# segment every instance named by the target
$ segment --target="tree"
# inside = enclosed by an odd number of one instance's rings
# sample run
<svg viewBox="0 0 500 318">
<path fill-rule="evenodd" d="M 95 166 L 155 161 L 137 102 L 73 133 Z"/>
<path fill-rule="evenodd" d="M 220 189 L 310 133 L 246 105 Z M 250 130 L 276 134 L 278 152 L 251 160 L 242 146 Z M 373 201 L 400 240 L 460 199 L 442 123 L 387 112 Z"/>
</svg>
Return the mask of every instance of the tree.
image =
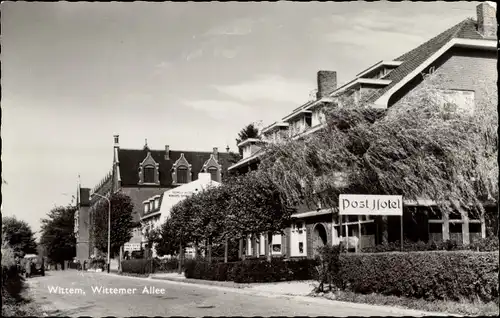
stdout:
<svg viewBox="0 0 500 318">
<path fill-rule="evenodd" d="M 443 212 L 459 211 L 479 216 L 484 214 L 483 202 L 488 201 L 497 204 L 498 188 L 498 137 L 496 131 L 498 126 L 497 99 L 496 87 L 484 87 L 481 95 L 487 97 L 476 101 L 474 114 L 459 109 L 452 103 L 444 104 L 436 84 L 445 85 L 443 79 L 432 76 L 425 80 L 421 89 L 414 91 L 388 110 L 378 110 L 367 107 L 364 103 L 357 104 L 347 97 L 325 106 L 326 127 L 323 131 L 279 145 L 269 145 L 260 167 L 267 172 L 274 183 L 286 197 L 288 203 L 294 203 L 306 200 L 321 200 L 324 206 L 337 207 L 339 193 L 402 194 L 405 199 L 413 200 L 425 198 L 435 201 Z"/>
<path fill-rule="evenodd" d="M 118 193 L 112 194 L 110 199 L 111 205 L 111 224 L 110 243 L 111 255 L 115 255 L 119 253 L 121 247 L 131 239 L 133 235 L 132 233 L 137 224 L 133 220 L 133 216 L 132 215 L 134 207 L 129 196 L 119 192 Z M 93 237 L 95 241 L 95 246 L 102 252 L 107 252 L 108 240 L 108 210 L 109 208 L 107 200 L 102 199 L 97 203 L 95 211 L 95 224 L 93 230 Z"/>
<path fill-rule="evenodd" d="M 6 242 L 13 250 L 16 256 L 23 256 L 26 254 L 32 254 L 37 252 L 37 245 L 34 236 L 34 234 L 30 227 L 25 221 L 19 220 L 15 217 L 2 217 L 2 234 Z"/>
<path fill-rule="evenodd" d="M 51 210 L 48 214 L 48 218 L 41 220 L 42 226 L 40 243 L 44 246 L 48 257 L 54 262 L 59 263 L 69 260 L 76 256 L 76 239 L 74 233 L 74 216 L 77 209 L 75 206 L 68 206 L 66 207 L 57 207 Z"/>
<path fill-rule="evenodd" d="M 177 229 L 173 227 L 171 218 L 168 218 L 161 226 L 160 228 L 150 231 L 148 237 L 148 241 L 153 242 L 156 251 L 159 256 L 170 255 L 178 255 L 180 241 L 178 236 L 176 232 Z"/>
<path fill-rule="evenodd" d="M 236 143 L 237 145 L 242 142 L 246 140 L 251 138 L 260 139 L 259 129 L 257 128 L 255 123 L 250 123 L 241 130 L 238 134 L 238 138 L 236 138 Z M 243 154 L 241 149 L 239 149 L 239 155 L 242 156 Z"/>
<path fill-rule="evenodd" d="M 225 222 L 226 230 L 228 234 L 244 236 L 250 234 L 268 233 L 268 259 L 270 262 L 272 255 L 272 238 L 273 234 L 280 233 L 288 224 L 291 215 L 294 210 L 290 206 L 286 201 L 286 199 L 272 181 L 268 174 L 258 171 L 254 171 L 242 176 L 237 177 L 230 184 L 230 196 L 225 213 L 226 217 Z"/>
</svg>

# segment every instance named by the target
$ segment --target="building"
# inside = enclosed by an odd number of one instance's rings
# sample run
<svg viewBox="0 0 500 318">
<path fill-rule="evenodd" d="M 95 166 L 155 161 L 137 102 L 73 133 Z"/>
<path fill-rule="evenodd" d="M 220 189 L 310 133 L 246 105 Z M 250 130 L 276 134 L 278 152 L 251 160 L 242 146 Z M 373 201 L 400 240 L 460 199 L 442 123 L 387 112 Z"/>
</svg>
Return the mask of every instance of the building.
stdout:
<svg viewBox="0 0 500 318">
<path fill-rule="evenodd" d="M 90 223 L 89 213 L 90 207 L 90 189 L 86 188 L 82 188 L 81 189 L 79 185 L 77 192 L 77 210 L 75 213 L 75 223 L 74 230 L 76 241 L 76 259 L 82 262 L 88 259 L 90 255 L 90 249 L 89 245 L 90 235 L 89 229 Z"/>
<path fill-rule="evenodd" d="M 316 132 L 324 127 L 320 106 L 348 93 L 358 100 L 363 96 L 371 107 L 381 108 L 396 107 L 403 99 L 412 95 L 428 80 L 422 74 L 434 73 L 445 80 L 441 83 L 436 83 L 441 93 L 461 107 L 473 107 L 475 103 L 485 98 L 485 88 L 495 88 L 497 84 L 497 38 L 496 3 L 486 2 L 476 6 L 477 20 L 466 19 L 412 50 L 392 60 L 379 62 L 360 72 L 353 80 L 342 86 L 337 87 L 337 73 L 333 71 L 319 71 L 317 75 L 317 94 L 315 99 L 298 107 L 282 119 L 263 129 L 262 140 L 252 138 L 237 145 L 243 149 L 243 159 L 230 167 L 228 171 L 241 174 L 258 168 L 259 158 L 265 154 L 262 147 L 263 142 L 278 142 L 291 138 L 295 139 Z M 283 237 L 277 236 L 273 240 L 273 253 L 290 256 L 312 256 L 314 247 L 338 242 L 339 222 L 333 218 L 332 211 L 322 209 L 321 205 L 313 206 L 300 206 L 295 215 L 291 227 L 287 228 Z M 485 235 L 484 220 L 473 220 L 459 216 L 437 216 L 427 213 L 419 213 L 423 219 L 417 222 L 422 228 L 416 229 L 414 224 L 405 215 L 405 229 L 410 230 L 404 234 L 415 240 L 437 240 L 456 239 L 465 243 Z M 399 240 L 399 220 L 388 219 L 390 231 L 381 236 L 378 218 L 348 216 L 342 223 L 348 236 L 357 239 L 362 247 L 380 243 L 382 239 Z M 260 255 L 265 253 L 265 238 L 248 238 L 245 250 L 248 255 Z M 418 208 L 422 212 L 429 210 L 435 203 L 431 202 L 405 202 L 406 215 L 410 209 Z"/>
<path fill-rule="evenodd" d="M 171 208 L 176 204 L 188 197 L 198 192 L 211 187 L 218 187 L 221 183 L 215 180 L 216 178 L 215 174 L 205 173 L 199 173 L 197 180 L 166 191 L 160 195 L 156 195 L 148 199 L 143 202 L 144 208 L 144 213 L 141 218 L 142 228 L 142 245 L 148 244 L 147 237 L 148 232 L 162 225 L 170 215 Z M 153 248 L 153 256 L 156 256 L 156 252 Z M 188 250 L 188 256 L 191 251 Z"/>
<path fill-rule="evenodd" d="M 75 227 L 82 242 L 80 252 L 82 259 L 96 253 L 92 239 L 91 231 L 93 224 L 96 202 L 103 199 L 96 194 L 104 196 L 120 191 L 130 197 L 134 205 L 133 218 L 137 225 L 134 230 L 132 239 L 123 248 L 130 251 L 140 249 L 142 241 L 141 220 L 144 214 L 144 202 L 155 196 L 155 200 L 166 191 L 187 184 L 198 179 L 200 173 L 209 173 L 212 180 L 219 182 L 227 173 L 227 169 L 230 164 L 229 159 L 229 147 L 226 153 L 219 153 L 217 147 L 208 152 L 171 150 L 167 144 L 163 150 L 150 149 L 147 143 L 140 149 L 126 149 L 120 148 L 118 135 L 114 135 L 114 140 L 112 165 L 110 171 L 94 189 L 80 189 L 81 195 L 81 202 L 78 214 L 79 225 Z M 85 244 L 88 244 L 88 252 L 84 249 Z M 89 200 L 85 202 L 87 192 L 89 196 Z M 87 239 L 88 243 L 84 243 Z"/>
</svg>

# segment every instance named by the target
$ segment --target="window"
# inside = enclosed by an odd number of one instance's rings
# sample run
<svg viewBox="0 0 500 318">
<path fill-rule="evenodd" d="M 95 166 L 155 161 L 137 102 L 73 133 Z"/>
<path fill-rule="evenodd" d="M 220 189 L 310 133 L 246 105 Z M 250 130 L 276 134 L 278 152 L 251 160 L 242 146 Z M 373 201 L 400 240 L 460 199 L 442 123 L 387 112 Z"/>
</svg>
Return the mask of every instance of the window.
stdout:
<svg viewBox="0 0 500 318">
<path fill-rule="evenodd" d="M 148 167 L 144 167 L 144 173 L 143 171 L 144 179 L 144 183 L 155 183 L 155 168 L 151 166 L 146 166 Z"/>
<path fill-rule="evenodd" d="M 188 168 L 184 166 L 182 166 L 177 168 L 177 183 L 188 183 Z"/>
<path fill-rule="evenodd" d="M 145 203 L 144 206 L 144 212 L 147 213 L 149 212 L 149 203 Z"/>
<path fill-rule="evenodd" d="M 312 115 L 308 113 L 306 114 L 305 115 L 305 121 L 306 127 L 311 127 L 312 125 Z"/>
<path fill-rule="evenodd" d="M 272 248 L 273 253 L 280 253 L 281 251 L 281 244 L 274 244 L 273 243 Z"/>
<path fill-rule="evenodd" d="M 209 169 L 208 167 L 208 172 L 209 172 L 211 176 L 211 180 L 214 181 L 218 181 L 218 169 L 215 167 L 210 167 Z"/>
</svg>

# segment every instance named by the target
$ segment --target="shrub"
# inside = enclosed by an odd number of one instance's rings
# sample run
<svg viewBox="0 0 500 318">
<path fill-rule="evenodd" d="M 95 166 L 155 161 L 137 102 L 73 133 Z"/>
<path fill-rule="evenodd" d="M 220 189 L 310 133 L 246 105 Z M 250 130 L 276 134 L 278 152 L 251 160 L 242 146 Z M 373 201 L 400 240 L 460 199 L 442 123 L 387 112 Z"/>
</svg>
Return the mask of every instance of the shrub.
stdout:
<svg viewBox="0 0 500 318">
<path fill-rule="evenodd" d="M 328 290 L 331 291 L 333 287 L 340 287 L 341 280 L 339 275 L 340 271 L 340 258 L 341 246 L 331 246 L 327 245 L 319 248 L 319 255 L 317 258 L 318 265 L 316 266 L 317 272 L 317 278 L 319 285 L 317 291 L 320 292 L 324 292 L 324 288 L 327 283 L 328 286 Z"/>
<path fill-rule="evenodd" d="M 450 251 L 467 250 L 486 252 L 487 251 L 499 251 L 499 240 L 495 237 L 487 237 L 489 238 L 482 239 L 465 246 L 460 242 L 453 240 L 448 240 L 440 242 L 435 242 L 431 241 L 426 243 L 421 241 L 415 242 L 405 240 L 403 246 L 403 251 L 409 252 L 412 251 L 427 251 L 446 250 Z M 366 253 L 375 253 L 384 252 L 401 251 L 401 247 L 399 241 L 377 245 L 376 246 L 363 248 L 362 251 Z"/>
<path fill-rule="evenodd" d="M 106 265 L 106 260 L 99 258 L 94 258 L 96 259 L 91 259 L 90 264 L 90 268 L 96 269 L 99 268 L 103 270 L 105 270 L 104 269 Z"/>
<path fill-rule="evenodd" d="M 156 259 L 154 260 L 155 266 L 154 272 L 174 272 L 178 270 L 179 262 L 180 261 L 176 258 L 171 258 L 169 259 L 165 259 L 159 260 L 161 259 Z"/>
<path fill-rule="evenodd" d="M 494 301 L 498 302 L 498 279 L 499 263 L 498 254 L 493 252 L 480 253 L 467 251 L 448 252 L 440 251 L 433 252 L 387 253 L 365 254 L 344 254 L 340 257 L 341 262 L 340 275 L 343 287 L 348 290 L 363 294 L 378 293 L 386 295 L 402 296 L 432 300 L 452 300 L 457 301 L 461 298 L 479 298 L 485 302 Z"/>
<path fill-rule="evenodd" d="M 154 272 L 155 268 L 157 268 L 159 264 L 158 260 L 152 259 L 131 259 L 129 260 L 123 260 L 121 264 L 122 272 L 126 273 L 143 274 L 149 274 Z"/>
<path fill-rule="evenodd" d="M 23 276 L 22 278 L 21 273 L 21 268 L 17 264 L 15 258 L 15 254 L 12 248 L 6 246 L 2 246 L 1 250 L 2 256 L 1 262 L 2 268 L 2 287 L 1 291 L 2 299 L 4 303 L 9 302 L 18 302 L 22 300 L 22 293 L 25 288 Z"/>
<path fill-rule="evenodd" d="M 185 264 L 185 274 L 186 278 L 225 281 L 232 281 L 239 283 L 272 282 L 296 280 L 307 280 L 314 277 L 314 267 L 316 261 L 307 259 L 291 260 L 274 259 L 270 262 L 256 259 L 235 262 L 221 263 L 209 263 L 203 260 L 188 260 Z"/>
<path fill-rule="evenodd" d="M 229 281 L 233 280 L 232 271 L 235 263 L 209 263 L 204 260 L 187 260 L 185 264 L 185 268 L 184 270 L 186 278 L 201 279 L 207 280 L 224 281 Z"/>
<path fill-rule="evenodd" d="M 496 237 L 489 237 L 482 239 L 479 240 L 469 245 L 469 249 L 475 251 L 484 252 L 499 251 L 499 242 L 498 237 L 494 236 Z"/>
</svg>

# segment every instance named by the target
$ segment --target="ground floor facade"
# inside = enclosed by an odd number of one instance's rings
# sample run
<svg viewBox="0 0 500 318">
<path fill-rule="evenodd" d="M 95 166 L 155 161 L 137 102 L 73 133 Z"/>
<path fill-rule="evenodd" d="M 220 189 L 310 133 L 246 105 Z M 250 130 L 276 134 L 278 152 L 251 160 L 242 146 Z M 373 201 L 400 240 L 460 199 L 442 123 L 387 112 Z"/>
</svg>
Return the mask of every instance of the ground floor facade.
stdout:
<svg viewBox="0 0 500 318">
<path fill-rule="evenodd" d="M 300 213 L 293 215 L 290 225 L 284 229 L 282 234 L 274 234 L 270 245 L 267 235 L 248 235 L 240 244 L 240 257 L 262 257 L 266 255 L 271 244 L 272 255 L 288 258 L 303 257 L 313 258 L 317 255 L 319 247 L 326 245 L 337 245 L 342 241 L 350 252 L 360 252 L 365 248 L 385 243 L 400 242 L 401 238 L 401 223 L 403 227 L 403 240 L 414 242 L 442 242 L 448 240 L 467 245 L 486 237 L 486 226 L 484 218 L 471 214 L 467 215 L 442 213 L 434 206 L 409 206 L 403 208 L 403 220 L 398 216 L 377 217 L 360 215 L 361 216 L 343 216 L 341 223 L 337 214 L 329 210 L 323 210 Z"/>
</svg>

